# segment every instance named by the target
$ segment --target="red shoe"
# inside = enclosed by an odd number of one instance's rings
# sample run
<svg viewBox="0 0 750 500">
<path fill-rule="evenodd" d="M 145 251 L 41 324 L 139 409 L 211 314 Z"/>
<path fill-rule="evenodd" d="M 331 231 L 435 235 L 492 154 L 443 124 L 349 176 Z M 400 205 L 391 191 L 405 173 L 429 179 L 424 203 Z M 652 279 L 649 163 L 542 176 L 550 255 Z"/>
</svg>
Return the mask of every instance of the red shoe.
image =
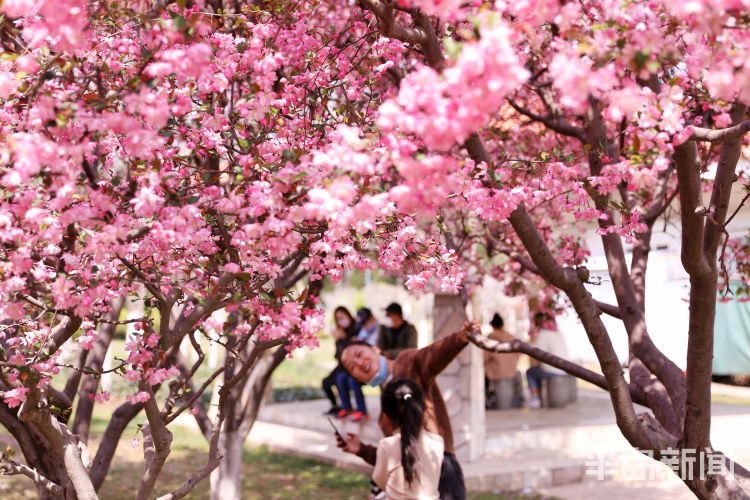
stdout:
<svg viewBox="0 0 750 500">
<path fill-rule="evenodd" d="M 342 409 L 336 414 L 336 418 L 340 419 L 344 419 L 345 418 L 352 413 L 351 410 L 343 409 Z"/>
<path fill-rule="evenodd" d="M 355 411 L 351 413 L 350 418 L 353 422 L 366 422 L 370 420 L 370 418 L 368 414 L 363 412 L 357 411 Z"/>
</svg>

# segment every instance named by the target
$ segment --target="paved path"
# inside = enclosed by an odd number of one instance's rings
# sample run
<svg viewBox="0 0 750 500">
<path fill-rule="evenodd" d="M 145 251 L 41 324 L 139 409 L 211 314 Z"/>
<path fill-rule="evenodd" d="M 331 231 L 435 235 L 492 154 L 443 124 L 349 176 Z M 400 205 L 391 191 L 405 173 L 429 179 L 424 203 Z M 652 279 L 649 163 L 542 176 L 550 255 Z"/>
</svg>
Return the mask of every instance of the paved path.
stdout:
<svg viewBox="0 0 750 500">
<path fill-rule="evenodd" d="M 694 498 L 688 489 L 666 466 L 641 455 L 626 442 L 615 425 L 614 415 L 607 393 L 580 390 L 579 402 L 562 409 L 518 410 L 491 411 L 487 413 L 487 427 L 486 456 L 478 462 L 462 464 L 469 489 L 485 491 L 529 490 L 560 499 L 603 498 L 608 500 L 633 499 Z M 367 474 L 371 469 L 357 457 L 341 452 L 336 446 L 330 425 L 321 415 L 327 408 L 327 401 L 312 401 L 265 405 L 248 439 L 255 444 L 263 444 L 274 450 L 315 458 Z M 750 433 L 737 431 L 750 428 L 750 388 L 728 387 L 714 383 L 714 392 L 729 395 L 736 400 L 746 399 L 748 406 L 713 404 L 712 438 L 715 446 L 740 463 L 750 464 Z M 362 424 L 338 422 L 343 432 L 355 432 L 371 443 L 381 436 L 375 421 Z M 378 397 L 367 398 L 368 408 L 373 416 L 379 413 Z M 601 480 L 596 475 L 600 464 L 607 469 Z M 643 480 L 652 473 L 654 480 Z"/>
</svg>

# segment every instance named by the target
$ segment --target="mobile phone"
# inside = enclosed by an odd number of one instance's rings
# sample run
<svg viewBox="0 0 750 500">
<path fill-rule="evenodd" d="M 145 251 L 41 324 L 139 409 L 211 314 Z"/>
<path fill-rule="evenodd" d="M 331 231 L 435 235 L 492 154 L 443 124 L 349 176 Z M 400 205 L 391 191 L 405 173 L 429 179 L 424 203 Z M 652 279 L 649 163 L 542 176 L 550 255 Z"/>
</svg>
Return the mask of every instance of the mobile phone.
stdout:
<svg viewBox="0 0 750 500">
<path fill-rule="evenodd" d="M 329 417 L 328 416 L 328 420 L 331 425 L 333 428 L 335 433 L 342 441 L 346 442 L 342 434 L 341 434 L 331 418 Z"/>
</svg>

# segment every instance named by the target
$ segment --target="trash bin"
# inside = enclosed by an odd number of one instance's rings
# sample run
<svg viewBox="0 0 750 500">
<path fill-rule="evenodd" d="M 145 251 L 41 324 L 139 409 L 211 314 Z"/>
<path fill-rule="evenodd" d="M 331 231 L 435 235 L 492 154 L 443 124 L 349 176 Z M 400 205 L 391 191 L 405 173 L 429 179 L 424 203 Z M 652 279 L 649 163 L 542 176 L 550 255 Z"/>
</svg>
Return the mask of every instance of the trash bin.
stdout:
<svg viewBox="0 0 750 500">
<path fill-rule="evenodd" d="M 544 401 L 546 406 L 552 408 L 558 408 L 566 406 L 570 400 L 570 384 L 568 376 L 560 375 L 562 376 L 556 376 L 543 380 L 545 395 Z"/>
<path fill-rule="evenodd" d="M 568 400 L 571 404 L 577 402 L 577 394 L 578 390 L 577 385 L 577 377 L 569 375 L 564 376 L 568 379 L 569 383 L 569 396 Z"/>
<path fill-rule="evenodd" d="M 490 406 L 490 409 L 507 409 L 513 407 L 514 389 L 514 379 L 500 379 L 498 380 L 491 380 L 490 383 L 494 392 L 494 400 Z"/>
</svg>

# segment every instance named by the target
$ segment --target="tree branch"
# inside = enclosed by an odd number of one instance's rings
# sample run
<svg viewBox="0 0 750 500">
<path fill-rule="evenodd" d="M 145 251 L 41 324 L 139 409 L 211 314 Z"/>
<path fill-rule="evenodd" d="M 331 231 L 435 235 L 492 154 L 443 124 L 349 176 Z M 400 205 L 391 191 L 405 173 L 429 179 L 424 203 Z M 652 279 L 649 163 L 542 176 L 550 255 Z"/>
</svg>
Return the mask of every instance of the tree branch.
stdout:
<svg viewBox="0 0 750 500">
<path fill-rule="evenodd" d="M 682 232 L 681 237 L 681 258 L 683 266 L 690 275 L 706 275 L 710 270 L 702 251 L 702 245 L 704 233 L 704 218 L 698 211 L 702 204 L 700 175 L 697 166 L 697 147 L 694 141 L 688 141 L 675 147 L 674 159 L 677 170 L 678 183 L 680 187 L 680 212 Z"/>
<path fill-rule="evenodd" d="M 717 263 L 717 251 L 721 236 L 724 231 L 723 223 L 727 214 L 731 192 L 731 186 L 735 179 L 735 171 L 740 155 L 741 141 L 738 137 L 723 142 L 713 186 L 709 212 L 710 223 L 706 226 L 699 252 L 706 272 L 697 272 L 693 269 L 686 268 L 690 276 L 690 312 L 686 367 L 687 399 L 687 410 L 684 427 L 684 446 L 700 449 L 710 446 L 711 408 L 711 381 L 714 340 L 714 322 L 716 307 L 716 294 L 718 278 Z M 740 122 L 746 115 L 746 105 L 737 103 L 732 108 L 731 115 L 734 123 Z"/>
<path fill-rule="evenodd" d="M 559 119 L 554 119 L 550 116 L 541 116 L 517 104 L 512 98 L 508 97 L 507 99 L 509 103 L 515 110 L 531 119 L 544 125 L 548 128 L 562 135 L 575 138 L 582 142 L 585 142 L 585 134 L 584 130 L 564 122 Z"/>
<path fill-rule="evenodd" d="M 516 339 L 509 341 L 501 341 L 493 340 L 483 336 L 479 333 L 473 332 L 468 335 L 469 340 L 477 346 L 489 352 L 504 353 L 518 352 L 523 353 L 533 358 L 562 370 L 576 377 L 591 383 L 604 390 L 609 390 L 606 379 L 603 375 L 597 373 L 587 369 L 575 363 L 566 360 L 520 340 Z"/>
<path fill-rule="evenodd" d="M 517 262 L 530 272 L 531 272 L 543 278 L 544 277 L 537 267 L 530 260 L 523 256 L 517 254 L 508 250 L 501 250 L 501 252 L 508 256 L 511 259 Z M 622 317 L 618 306 L 600 301 L 596 299 L 593 299 L 594 303 L 601 312 L 618 319 L 622 319 Z"/>
<path fill-rule="evenodd" d="M 627 440 L 635 446 L 645 449 L 649 449 L 650 443 L 638 421 L 633 408 L 630 390 L 625 380 L 618 360 L 605 327 L 598 315 L 590 294 L 585 288 L 574 270 L 570 268 L 564 268 L 557 263 L 522 205 L 520 205 L 508 218 L 532 259 L 548 282 L 563 290 L 571 301 L 584 327 L 590 342 L 595 351 L 609 388 L 617 423 Z"/>
<path fill-rule="evenodd" d="M 130 422 L 143 408 L 143 404 L 139 403 L 135 405 L 128 403 L 123 403 L 114 411 L 111 417 L 100 443 L 99 447 L 92 463 L 91 472 L 91 479 L 95 489 L 99 489 L 103 483 L 107 475 L 115 452 L 121 436 L 126 427 Z"/>
<path fill-rule="evenodd" d="M 41 392 L 36 388 L 32 388 L 27 394 L 27 398 L 22 404 L 19 411 L 19 420 L 32 423 L 45 437 L 52 445 L 56 453 L 62 460 L 79 500 L 99 500 L 87 469 L 88 456 L 83 454 L 85 447 L 80 447 L 76 436 L 69 431 L 66 426 L 53 417 L 46 408 L 41 407 Z"/>
<path fill-rule="evenodd" d="M 750 120 L 746 120 L 742 122 L 730 127 L 722 129 L 713 129 L 715 130 L 699 127 L 693 127 L 693 133 L 690 139 L 692 140 L 708 142 L 717 142 L 740 138 L 743 135 L 750 130 Z"/>
<path fill-rule="evenodd" d="M 42 475 L 37 471 L 25 465 L 20 464 L 3 456 L 0 459 L 0 475 L 15 475 L 19 474 L 24 475 L 31 479 L 34 483 L 40 486 L 54 495 L 62 497 L 64 493 L 63 487 L 55 483 Z"/>
<path fill-rule="evenodd" d="M 144 451 L 146 455 L 145 471 L 136 496 L 136 500 L 146 500 L 150 499 L 157 480 L 169 453 L 173 435 L 167 428 L 162 418 L 154 396 L 153 392 L 146 382 L 139 381 L 139 390 L 148 392 L 150 397 L 144 404 L 149 426 L 144 426 Z"/>
<path fill-rule="evenodd" d="M 371 11 L 379 20 L 381 33 L 391 38 L 415 45 L 420 45 L 424 43 L 426 39 L 426 35 L 421 29 L 407 28 L 395 22 L 395 17 L 392 6 L 385 3 L 379 0 L 361 0 L 361 4 L 367 9 Z"/>
</svg>

